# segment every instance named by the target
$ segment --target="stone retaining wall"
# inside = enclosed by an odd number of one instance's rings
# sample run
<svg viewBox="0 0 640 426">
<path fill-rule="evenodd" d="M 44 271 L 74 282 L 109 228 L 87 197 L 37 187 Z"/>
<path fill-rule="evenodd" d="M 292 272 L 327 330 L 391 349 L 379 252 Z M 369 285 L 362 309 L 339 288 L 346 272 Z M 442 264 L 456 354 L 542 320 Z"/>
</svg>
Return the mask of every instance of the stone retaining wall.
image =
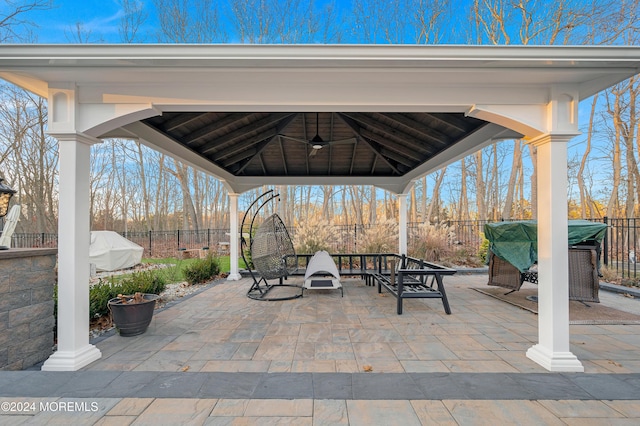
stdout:
<svg viewBox="0 0 640 426">
<path fill-rule="evenodd" d="M 0 252 L 0 370 L 22 370 L 45 360 L 51 355 L 54 342 L 54 305 L 53 294 L 56 281 L 56 249 L 12 249 Z"/>
</svg>

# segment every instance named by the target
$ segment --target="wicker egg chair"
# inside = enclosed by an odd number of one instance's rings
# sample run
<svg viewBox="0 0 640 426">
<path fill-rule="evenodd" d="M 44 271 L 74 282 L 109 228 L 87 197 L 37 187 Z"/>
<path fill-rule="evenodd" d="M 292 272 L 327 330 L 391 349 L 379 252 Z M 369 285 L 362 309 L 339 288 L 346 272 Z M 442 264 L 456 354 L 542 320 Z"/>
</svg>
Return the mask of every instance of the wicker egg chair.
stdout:
<svg viewBox="0 0 640 426">
<path fill-rule="evenodd" d="M 254 232 L 253 225 L 259 211 L 266 203 L 279 196 L 268 191 L 253 202 L 250 208 L 262 198 L 271 194 L 267 199 L 260 204 L 252 218 L 249 228 L 249 243 L 243 237 L 241 241 L 243 259 L 254 282 L 246 295 L 250 298 L 260 300 L 288 300 L 297 298 L 302 296 L 302 289 L 300 285 L 284 284 L 283 280 L 293 272 L 297 266 L 296 256 L 292 241 L 287 229 L 282 220 L 277 214 L 270 215 Z M 277 287 L 289 287 L 291 291 L 285 291 L 269 293 Z M 251 261 L 247 260 L 244 254 L 248 251 L 251 255 Z M 274 279 L 278 279 L 278 283 L 274 284 L 267 282 Z M 252 271 L 251 264 L 255 270 L 256 274 Z M 244 229 L 244 219 L 241 228 Z"/>
<path fill-rule="evenodd" d="M 283 278 L 289 275 L 296 269 L 295 252 L 290 236 L 282 220 L 277 214 L 273 214 L 266 219 L 257 229 L 251 243 L 251 254 L 254 267 L 261 276 L 267 280 Z"/>
</svg>

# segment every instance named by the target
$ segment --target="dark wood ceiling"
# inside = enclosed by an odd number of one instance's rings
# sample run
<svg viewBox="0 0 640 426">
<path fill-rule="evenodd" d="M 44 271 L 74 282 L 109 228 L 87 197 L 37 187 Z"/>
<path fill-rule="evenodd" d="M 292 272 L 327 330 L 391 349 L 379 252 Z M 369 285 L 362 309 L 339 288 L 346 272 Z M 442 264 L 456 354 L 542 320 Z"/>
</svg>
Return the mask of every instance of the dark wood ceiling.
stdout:
<svg viewBox="0 0 640 426">
<path fill-rule="evenodd" d="M 488 123 L 459 113 L 428 113 L 308 112 L 166 112 L 162 115 L 146 119 L 144 123 L 199 154 L 235 176 L 402 176 Z M 313 142 L 317 135 L 322 141 Z"/>
</svg>

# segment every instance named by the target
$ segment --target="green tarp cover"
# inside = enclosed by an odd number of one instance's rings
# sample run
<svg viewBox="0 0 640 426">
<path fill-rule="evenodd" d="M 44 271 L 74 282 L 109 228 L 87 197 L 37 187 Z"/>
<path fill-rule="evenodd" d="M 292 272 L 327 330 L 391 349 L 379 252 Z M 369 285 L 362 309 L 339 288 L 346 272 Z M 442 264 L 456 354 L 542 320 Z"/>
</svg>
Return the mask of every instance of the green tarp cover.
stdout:
<svg viewBox="0 0 640 426">
<path fill-rule="evenodd" d="M 485 225 L 485 236 L 490 242 L 489 248 L 497 256 L 510 263 L 523 272 L 529 269 L 537 260 L 537 221 L 515 221 L 513 222 L 503 222 L 489 223 Z M 607 228 L 606 224 L 581 220 L 570 220 L 568 227 L 568 246 L 576 245 L 581 243 L 596 242 L 600 243 L 603 239 Z"/>
</svg>

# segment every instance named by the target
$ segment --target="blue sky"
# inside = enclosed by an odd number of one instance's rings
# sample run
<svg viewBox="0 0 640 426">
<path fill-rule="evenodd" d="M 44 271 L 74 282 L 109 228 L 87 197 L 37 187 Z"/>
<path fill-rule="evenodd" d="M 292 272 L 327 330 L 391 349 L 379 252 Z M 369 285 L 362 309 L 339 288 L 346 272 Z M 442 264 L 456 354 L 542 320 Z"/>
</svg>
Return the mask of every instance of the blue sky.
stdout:
<svg viewBox="0 0 640 426">
<path fill-rule="evenodd" d="M 35 29 L 38 43 L 69 43 L 77 41 L 72 35 L 75 31 L 77 23 L 81 23 L 83 27 L 90 35 L 90 42 L 102 42 L 115 43 L 120 42 L 118 31 L 119 20 L 122 16 L 122 9 L 116 0 L 54 0 L 52 9 L 30 13 L 30 18 L 39 27 Z M 145 7 L 149 8 L 153 1 L 144 0 Z"/>
<path fill-rule="evenodd" d="M 38 25 L 34 30 L 37 35 L 36 43 L 67 43 L 78 42 L 77 37 L 73 37 L 79 22 L 89 35 L 87 39 L 82 42 L 99 43 L 118 43 L 122 42 L 118 32 L 119 22 L 123 15 L 123 11 L 119 1 L 115 0 L 53 0 L 53 7 L 48 10 L 30 12 L 28 19 Z M 138 0 L 144 7 L 146 15 L 145 25 L 139 31 L 145 42 L 155 42 L 155 27 L 156 21 L 154 0 Z M 345 8 L 350 6 L 350 0 L 336 0 L 336 4 L 340 7 Z M 218 0 L 212 0 L 213 4 L 223 7 L 229 6 L 226 1 Z M 314 8 L 322 8 L 328 1 L 316 0 Z"/>
</svg>

